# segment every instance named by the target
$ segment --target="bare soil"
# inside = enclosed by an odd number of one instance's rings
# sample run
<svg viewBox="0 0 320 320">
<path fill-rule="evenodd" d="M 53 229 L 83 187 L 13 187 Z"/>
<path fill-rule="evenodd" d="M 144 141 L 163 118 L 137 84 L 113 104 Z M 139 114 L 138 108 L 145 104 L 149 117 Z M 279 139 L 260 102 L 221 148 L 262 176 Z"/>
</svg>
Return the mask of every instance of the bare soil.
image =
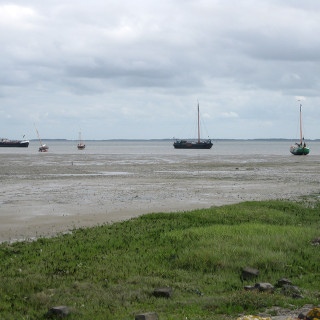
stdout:
<svg viewBox="0 0 320 320">
<path fill-rule="evenodd" d="M 32 154 L 27 155 L 15 154 L 2 154 L 0 168 L 0 241 L 13 241 L 23 239 L 31 239 L 41 236 L 51 236 L 61 232 L 68 232 L 73 229 L 118 221 L 153 212 L 168 212 L 181 211 L 235 203 L 243 201 L 275 199 L 296 199 L 304 195 L 319 195 L 320 185 L 320 177 L 319 173 L 320 156 L 262 156 L 258 155 L 238 156 L 219 156 L 195 154 L 141 155 L 79 155 L 48 154 L 44 155 Z"/>
</svg>

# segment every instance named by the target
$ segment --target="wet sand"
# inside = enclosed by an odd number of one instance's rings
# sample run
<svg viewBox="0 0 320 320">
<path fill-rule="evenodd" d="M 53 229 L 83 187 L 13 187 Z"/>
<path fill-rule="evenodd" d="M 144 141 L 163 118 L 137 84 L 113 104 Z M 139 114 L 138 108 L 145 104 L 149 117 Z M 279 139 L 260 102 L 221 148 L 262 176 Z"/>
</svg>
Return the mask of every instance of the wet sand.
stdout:
<svg viewBox="0 0 320 320">
<path fill-rule="evenodd" d="M 218 156 L 212 153 L 197 154 L 184 153 L 157 155 L 138 154 L 134 155 L 96 155 L 30 154 L 2 154 L 0 168 L 0 241 L 12 241 L 24 239 L 31 239 L 41 236 L 51 236 L 61 232 L 68 232 L 73 229 L 118 221 L 153 212 L 170 212 L 217 206 L 251 200 L 278 199 L 295 199 L 301 195 L 320 194 L 320 177 L 318 173 L 320 161 L 320 156 L 316 155 L 307 157 L 258 155 L 238 156 Z"/>
</svg>

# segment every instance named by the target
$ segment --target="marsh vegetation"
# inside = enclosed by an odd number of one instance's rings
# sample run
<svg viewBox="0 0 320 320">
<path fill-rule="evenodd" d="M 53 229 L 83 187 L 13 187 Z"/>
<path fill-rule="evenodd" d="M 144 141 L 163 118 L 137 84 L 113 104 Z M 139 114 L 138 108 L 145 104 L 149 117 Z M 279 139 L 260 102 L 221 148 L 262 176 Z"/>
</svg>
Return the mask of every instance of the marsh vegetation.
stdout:
<svg viewBox="0 0 320 320">
<path fill-rule="evenodd" d="M 0 247 L 0 319 L 44 319 L 49 308 L 56 305 L 66 305 L 73 309 L 69 319 L 134 319 L 134 314 L 154 311 L 163 319 L 233 319 L 240 313 L 255 313 L 275 305 L 283 306 L 294 305 L 298 307 L 306 303 L 320 304 L 320 246 L 311 245 L 311 240 L 320 237 L 320 204 L 316 200 L 312 205 L 282 201 L 244 202 L 243 203 L 187 212 L 147 214 L 124 222 L 74 230 L 71 234 L 60 235 L 53 238 L 43 238 L 30 242 L 2 243 Z M 281 277 L 286 277 L 303 290 L 304 299 L 293 299 L 277 290 L 273 293 L 265 293 L 243 290 L 244 285 L 254 283 L 241 280 L 241 269 L 247 266 L 260 269 L 258 281 L 274 283 Z M 153 297 L 153 288 L 171 286 L 174 291 L 171 299 Z"/>
</svg>

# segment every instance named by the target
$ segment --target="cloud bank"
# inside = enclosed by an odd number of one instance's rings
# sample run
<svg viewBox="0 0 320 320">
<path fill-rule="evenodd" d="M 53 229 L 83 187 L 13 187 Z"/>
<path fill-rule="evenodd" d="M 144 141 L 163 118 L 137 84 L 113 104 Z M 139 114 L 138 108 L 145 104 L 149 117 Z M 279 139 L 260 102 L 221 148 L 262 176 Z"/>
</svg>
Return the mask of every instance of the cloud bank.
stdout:
<svg viewBox="0 0 320 320">
<path fill-rule="evenodd" d="M 320 138 L 317 119 L 320 115 L 319 105 L 320 63 L 320 2 L 309 0 L 299 3 L 295 1 L 249 1 L 190 0 L 138 1 L 66 1 L 14 0 L 1 2 L 0 7 L 0 73 L 0 137 L 18 138 L 25 134 L 30 138 L 37 137 L 33 125 L 37 125 L 43 137 L 76 139 L 80 127 L 85 139 L 192 137 L 198 100 L 211 138 L 295 138 L 299 103 L 296 97 L 302 97 L 306 138 Z"/>
</svg>

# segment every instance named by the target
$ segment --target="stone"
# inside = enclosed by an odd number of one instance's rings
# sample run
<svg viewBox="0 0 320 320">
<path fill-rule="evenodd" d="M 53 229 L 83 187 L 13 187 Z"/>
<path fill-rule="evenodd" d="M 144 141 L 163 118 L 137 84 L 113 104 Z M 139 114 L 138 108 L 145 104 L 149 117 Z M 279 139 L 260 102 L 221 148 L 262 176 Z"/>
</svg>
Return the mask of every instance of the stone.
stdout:
<svg viewBox="0 0 320 320">
<path fill-rule="evenodd" d="M 246 285 L 245 287 L 244 285 L 244 290 L 251 291 L 249 290 L 254 290 L 257 288 L 254 286 Z"/>
<path fill-rule="evenodd" d="M 314 245 L 320 245 L 320 238 L 316 238 L 312 240 L 311 239 L 311 244 Z"/>
<path fill-rule="evenodd" d="M 299 319 L 306 319 L 308 312 L 314 308 L 314 305 L 310 304 L 307 304 L 305 305 L 299 310 L 300 312 L 298 316 Z"/>
<path fill-rule="evenodd" d="M 289 280 L 285 278 L 282 278 L 277 281 L 277 286 L 280 287 L 284 286 L 285 285 L 292 285 L 292 282 Z"/>
<path fill-rule="evenodd" d="M 275 306 L 271 307 L 271 308 L 266 310 L 270 315 L 271 320 L 297 320 L 301 319 L 306 320 L 306 316 L 309 311 L 315 306 L 311 304 L 307 304 L 302 307 L 302 308 L 298 309 L 297 310 L 295 305 L 287 305 L 291 308 L 283 308 Z M 259 317 L 263 314 L 259 313 L 258 315 Z M 273 314 L 272 318 L 271 314 Z"/>
<path fill-rule="evenodd" d="M 256 283 L 254 287 L 260 291 L 265 292 L 269 291 L 272 292 L 274 291 L 274 286 L 272 284 L 268 283 Z"/>
<path fill-rule="evenodd" d="M 283 294 L 288 295 L 286 296 L 301 295 L 301 291 L 300 291 L 299 287 L 287 284 L 286 284 L 282 286 L 282 290 Z"/>
<path fill-rule="evenodd" d="M 71 311 L 69 307 L 65 306 L 55 306 L 50 309 L 47 314 L 48 316 L 52 316 L 65 317 L 69 315 Z"/>
<path fill-rule="evenodd" d="M 156 288 L 154 291 L 153 295 L 156 297 L 171 298 L 173 290 L 171 287 L 164 287 L 160 288 Z"/>
<path fill-rule="evenodd" d="M 135 315 L 135 320 L 157 320 L 159 319 L 158 315 L 154 312 L 148 312 L 150 313 L 146 313 Z"/>
<path fill-rule="evenodd" d="M 273 292 L 274 290 L 274 286 L 272 284 L 268 283 L 257 283 L 253 286 L 248 285 L 243 288 L 246 290 L 258 290 L 264 292 L 269 291 Z"/>
<path fill-rule="evenodd" d="M 259 270 L 249 267 L 243 268 L 241 277 L 243 280 L 247 280 L 258 277 L 259 275 Z"/>
<path fill-rule="evenodd" d="M 307 313 L 306 318 L 308 320 L 313 320 L 314 318 L 319 319 L 320 317 L 320 308 L 316 307 L 314 308 Z"/>
</svg>

